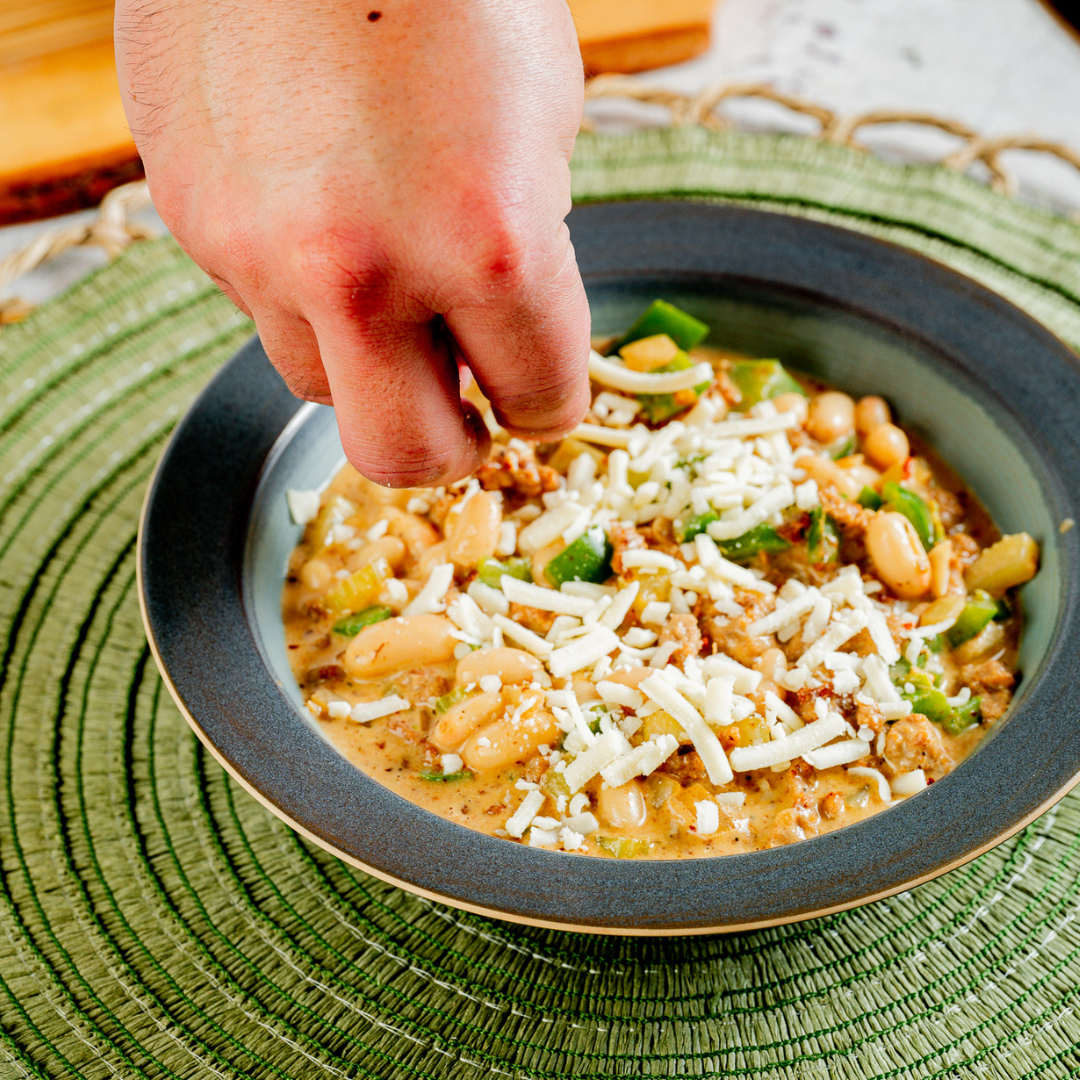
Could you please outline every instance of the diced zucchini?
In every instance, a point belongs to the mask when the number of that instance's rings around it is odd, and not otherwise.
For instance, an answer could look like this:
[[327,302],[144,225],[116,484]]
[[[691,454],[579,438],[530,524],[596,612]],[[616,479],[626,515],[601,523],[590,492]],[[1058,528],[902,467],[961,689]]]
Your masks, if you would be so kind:
[[343,523],[356,512],[357,508],[355,504],[341,496],[333,498],[320,508],[319,512],[308,527],[312,551],[317,554],[329,545],[332,532],[335,526]]
[[963,608],[952,627],[946,632],[951,646],[956,647],[978,635],[998,615],[998,603],[986,593],[980,590]]
[[657,299],[647,308],[615,346],[614,351],[619,351],[630,342],[660,334],[667,334],[681,350],[689,350],[701,343],[709,333],[709,326],[666,301]]
[[599,836],[595,839],[599,847],[617,858],[634,858],[645,854],[649,851],[650,845],[648,841],[636,838]]
[[942,723],[943,729],[950,734],[957,735],[973,725],[981,722],[981,698],[976,696],[971,698],[962,706],[952,709],[949,716]]
[[545,564],[544,572],[549,582],[557,589],[566,581],[583,581],[602,584],[611,574],[611,558],[614,550],[601,526],[593,526]]
[[620,354],[629,369],[644,372],[653,372],[664,367],[675,360],[680,351],[679,346],[668,334],[662,333],[639,339],[626,345],[620,350]]
[[362,629],[367,626],[391,618],[394,611],[388,607],[380,605],[366,608],[335,623],[332,628],[334,632],[344,636],[353,637]]
[[507,575],[529,583],[533,580],[530,567],[530,560],[526,558],[511,558],[503,562],[494,558],[484,558],[478,565],[478,578],[481,583],[492,587],[501,589],[502,576]]
[[723,556],[732,561],[745,561],[761,553],[774,554],[785,550],[791,546],[790,542],[781,537],[772,526],[762,524],[733,539],[717,541],[717,546]]
[[739,408],[744,411],[761,401],[771,399],[783,393],[796,393],[806,396],[806,391],[790,376],[777,359],[755,359],[735,362],[728,374],[743,395]]
[[936,531],[933,516],[927,504],[916,494],[892,481],[886,481],[881,488],[884,503],[883,509],[900,513],[910,521],[925,549],[929,551],[936,543]]
[[1038,570],[1039,552],[1038,543],[1028,534],[1023,532],[1006,536],[982,552],[972,565],[965,571],[965,582],[970,592],[981,589],[992,595],[999,595],[1008,589],[1023,584],[1032,578]]
[[378,594],[384,581],[393,576],[392,571],[386,559],[380,556],[371,563],[342,580],[321,597],[321,604],[332,615],[344,615],[368,607]]
[[836,562],[839,556],[840,536],[839,529],[834,519],[819,505],[810,510],[810,523],[807,535],[808,553],[809,562],[814,565],[828,564]]
[[931,625],[951,619],[958,618],[966,603],[963,597],[952,594],[941,597],[931,602],[920,615],[920,624],[924,626]]
[[664,710],[659,709],[642,718],[641,736],[646,740],[669,734],[682,741],[688,738],[684,729],[678,721]]
[[676,525],[676,532],[681,544],[689,541],[699,534],[705,532],[709,524],[720,519],[716,511],[708,510],[702,514],[693,516]]

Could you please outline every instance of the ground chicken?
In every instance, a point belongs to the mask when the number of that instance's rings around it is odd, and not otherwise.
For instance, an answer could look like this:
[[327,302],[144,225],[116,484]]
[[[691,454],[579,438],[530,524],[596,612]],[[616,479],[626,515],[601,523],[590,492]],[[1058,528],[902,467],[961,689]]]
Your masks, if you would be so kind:
[[644,550],[647,546],[644,536],[633,526],[622,522],[614,522],[610,528],[609,533],[609,539],[613,548],[613,554],[611,562],[613,572],[621,576],[625,574],[629,568],[624,567],[622,561],[622,553],[627,550]]
[[542,636],[546,635],[550,629],[556,617],[555,613],[515,602],[510,602],[509,619]]
[[929,776],[938,778],[949,772],[955,762],[943,745],[940,731],[924,715],[915,713],[892,725],[887,734],[884,758],[894,773],[904,773],[921,768]]
[[943,527],[946,533],[961,523],[965,514],[963,497],[941,487],[934,487],[932,499],[937,505],[938,513]]
[[448,680],[442,676],[429,670],[415,669],[394,677],[394,691],[416,705],[434,705],[435,700],[447,693],[449,686]]
[[827,486],[820,489],[820,500],[822,506],[842,529],[863,533],[874,516],[874,511],[868,509],[839,495],[834,488]]
[[879,706],[872,702],[857,702],[855,710],[854,726],[858,730],[865,726],[870,728],[875,734],[879,734],[885,725],[885,718]]
[[640,533],[645,539],[649,547],[684,562],[681,550],[675,536],[673,522],[667,517],[657,517],[651,522],[641,527]]
[[492,458],[477,469],[476,476],[484,490],[499,490],[512,489],[523,496],[532,498],[558,489],[560,477],[556,470],[537,463],[533,449],[515,440],[509,445],[496,448]]
[[834,791],[829,793],[820,801],[819,810],[821,816],[827,820],[836,820],[843,816],[845,809],[845,804],[842,795],[838,792]]
[[659,644],[663,645],[669,642],[675,642],[678,646],[669,658],[668,662],[682,668],[688,658],[700,655],[702,644],[702,636],[695,615],[688,614],[670,614],[659,635]]
[[708,597],[701,597],[695,609],[695,614],[713,652],[721,652],[748,666],[753,666],[755,660],[774,644],[772,635],[752,637],[746,633],[746,628],[758,619],[769,613],[775,605],[775,597],[739,591],[736,595],[737,602],[744,606],[743,614],[733,618],[721,615]]
[[813,771],[800,760],[785,775],[781,786],[776,790],[780,800],[790,804],[777,813],[770,830],[767,847],[774,848],[815,836],[819,833],[820,817],[817,800],[812,793],[805,774]]
[[695,782],[700,782],[707,779],[707,772],[699,755],[693,748],[688,745],[679,749],[685,749],[686,753],[678,753],[670,757],[660,766],[658,771],[666,773],[677,779],[685,786]]
[[952,544],[953,560],[957,569],[962,570],[973,563],[978,557],[982,549],[974,538],[964,533],[959,533],[948,536]]
[[976,664],[965,665],[960,671],[960,680],[963,685],[968,686],[973,695],[981,696],[981,712],[984,720],[988,722],[999,718],[1006,710],[1011,700],[1015,677],[1001,661],[995,659]]

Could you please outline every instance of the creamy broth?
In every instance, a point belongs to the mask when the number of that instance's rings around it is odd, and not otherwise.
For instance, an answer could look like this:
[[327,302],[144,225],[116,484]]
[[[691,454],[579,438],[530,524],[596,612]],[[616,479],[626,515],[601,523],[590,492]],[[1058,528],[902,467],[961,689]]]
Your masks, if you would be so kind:
[[[912,442],[879,399],[854,400],[806,380],[797,383],[778,365],[697,346],[671,362],[672,343],[651,335],[592,366],[594,402],[584,425],[561,444],[535,447],[496,435],[491,460],[471,480],[436,490],[387,491],[345,467],[320,496],[293,492],[294,513],[311,518],[290,564],[282,605],[290,659],[311,713],[338,749],[360,769],[398,794],[454,822],[509,841],[604,857],[680,858],[737,853],[790,843],[854,823],[909,796],[952,771],[1007,708],[1014,684],[1020,620],[1014,589],[1035,572],[1036,547],[1026,534],[1001,539],[980,505],[928,448]],[[663,394],[635,396],[639,386],[705,362],[712,376]]]

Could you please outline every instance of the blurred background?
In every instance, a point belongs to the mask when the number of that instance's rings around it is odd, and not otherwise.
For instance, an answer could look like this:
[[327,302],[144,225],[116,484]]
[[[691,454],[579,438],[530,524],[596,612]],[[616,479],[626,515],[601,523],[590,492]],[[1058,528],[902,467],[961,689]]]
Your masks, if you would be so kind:
[[[1080,151],[1080,34],[1068,21],[1077,5],[1063,3],[1058,10],[1038,0],[570,0],[588,73],[626,72],[659,86],[692,95],[715,83],[756,83],[801,96],[845,115],[886,108],[933,114],[959,121],[986,136],[1034,134]],[[111,42],[112,0],[0,0],[0,260],[42,233],[44,220],[96,205],[111,188],[141,176],[141,166],[127,130],[116,84]],[[1023,198],[1062,212],[1080,210],[1080,174],[1060,161],[1020,150],[1007,152]],[[901,161],[937,161],[959,143],[953,136],[914,124],[868,128],[863,141],[873,151]],[[813,133],[817,124],[764,100],[739,100],[723,105],[723,115],[743,128]],[[20,281],[18,290],[30,300],[42,300],[103,259],[100,251],[77,250]],[[606,98],[589,104],[589,117],[600,130],[623,130],[667,121],[665,109]]]

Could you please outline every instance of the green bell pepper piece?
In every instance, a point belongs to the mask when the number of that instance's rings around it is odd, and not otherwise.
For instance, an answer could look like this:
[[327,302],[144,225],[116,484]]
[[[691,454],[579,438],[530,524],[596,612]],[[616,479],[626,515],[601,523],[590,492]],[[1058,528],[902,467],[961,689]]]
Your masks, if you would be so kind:
[[548,562],[545,568],[545,574],[549,582],[557,589],[566,581],[581,581],[601,583],[611,576],[611,559],[614,549],[601,527],[594,525]]
[[980,589],[961,611],[954,624],[945,632],[950,643],[954,648],[973,638],[998,616],[998,602]]
[[839,529],[836,522],[824,510],[821,506],[816,506],[810,512],[810,523],[807,535],[808,555],[810,563],[816,565],[837,562],[840,543]]
[[720,519],[715,511],[709,510],[702,514],[693,516],[676,526],[676,529],[680,544],[690,541],[697,535],[706,531],[709,524]]
[[[913,712],[922,714],[932,721],[943,724],[952,714],[952,709],[943,691],[932,687],[927,688],[917,685],[914,693],[905,693],[901,696],[912,703]],[[915,683],[915,680],[909,677],[907,681]]]
[[936,533],[933,516],[927,504],[917,495],[894,482],[890,481],[882,485],[883,506],[884,510],[899,512],[910,521],[924,547],[928,551],[934,546]]
[[981,722],[981,698],[977,696],[969,699],[964,705],[953,709],[950,714],[942,723],[943,729],[950,734],[957,735],[973,725]]
[[598,836],[597,841],[598,846],[617,858],[633,858],[647,853],[650,846],[648,841],[634,838]]
[[774,398],[783,393],[792,392],[806,396],[806,392],[785,370],[778,359],[756,359],[736,362],[729,372],[730,377],[742,394],[742,400],[739,408],[744,411],[761,401]]
[[614,353],[633,341],[660,334],[667,334],[681,350],[689,350],[700,344],[709,333],[709,326],[666,301],[657,299],[649,306],[610,351]]
[[864,486],[856,500],[859,505],[872,510],[880,509],[883,504],[883,500],[880,495],[868,486]]
[[[636,396],[648,421],[654,424],[662,423],[692,406],[679,403],[674,394],[638,394]],[[685,352],[680,351],[670,363],[656,369],[654,373],[661,373],[685,370],[694,365]],[[709,381],[696,385],[692,388],[696,396],[700,397],[710,386]]]
[[332,628],[334,632],[344,636],[352,637],[365,627],[390,618],[394,615],[392,608],[384,606],[372,606],[348,616],[334,624]]
[[838,460],[854,453],[856,448],[856,444],[854,438],[849,437],[831,451],[831,456],[833,460]]
[[447,774],[425,771],[418,774],[420,778],[426,781],[441,782],[455,782],[471,778],[472,774],[466,770],[455,772],[456,773]]
[[732,561],[742,561],[750,559],[760,553],[773,554],[781,552],[790,547],[791,543],[780,536],[772,526],[762,524],[733,539],[717,541],[717,546],[723,556]]
[[533,581],[529,560],[525,558],[510,558],[505,563],[493,558],[485,558],[478,565],[478,579],[484,584],[492,587],[501,589],[501,579],[505,574],[528,583]]

